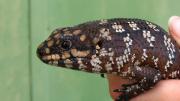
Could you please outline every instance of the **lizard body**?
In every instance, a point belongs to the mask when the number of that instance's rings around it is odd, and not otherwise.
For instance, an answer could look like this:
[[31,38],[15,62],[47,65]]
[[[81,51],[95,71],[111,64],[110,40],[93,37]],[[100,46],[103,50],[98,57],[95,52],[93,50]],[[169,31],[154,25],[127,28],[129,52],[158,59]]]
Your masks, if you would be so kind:
[[38,47],[37,52],[38,56],[44,63],[57,66],[93,73],[105,73],[118,75],[127,79],[131,79],[135,83],[129,85],[125,85],[123,89],[119,89],[114,91],[125,93],[120,96],[118,101],[124,99],[125,95],[131,98],[138,95],[147,90],[151,88],[159,81],[165,79],[173,79],[180,78],[180,52],[179,47],[173,38],[164,30],[159,26],[151,22],[145,20],[137,19],[119,18],[114,19],[100,20],[88,22],[71,27],[61,28],[54,30],[50,36]]

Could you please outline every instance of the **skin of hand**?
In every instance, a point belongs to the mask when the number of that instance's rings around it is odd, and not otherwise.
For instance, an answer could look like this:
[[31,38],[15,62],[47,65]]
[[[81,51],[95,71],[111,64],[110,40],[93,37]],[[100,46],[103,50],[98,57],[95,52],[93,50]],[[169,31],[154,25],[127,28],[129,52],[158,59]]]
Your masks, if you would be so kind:
[[[180,101],[180,80],[162,80],[156,84],[153,89],[151,89],[144,93],[139,95],[139,96],[133,98],[129,101]],[[116,99],[120,93],[114,92],[112,91],[115,89],[116,89],[120,88],[122,84],[132,83],[129,81],[121,78],[121,77],[109,74],[108,73],[107,77],[109,84],[109,91],[112,98],[112,99]],[[169,20],[169,32],[177,42],[180,46],[180,17],[176,16],[172,16]]]

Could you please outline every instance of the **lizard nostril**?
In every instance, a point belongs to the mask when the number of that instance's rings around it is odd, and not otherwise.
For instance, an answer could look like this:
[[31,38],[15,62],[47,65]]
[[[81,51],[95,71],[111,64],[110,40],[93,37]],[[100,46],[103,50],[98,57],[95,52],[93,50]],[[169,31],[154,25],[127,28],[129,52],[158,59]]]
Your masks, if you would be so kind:
[[38,48],[36,52],[38,57],[40,58],[45,55],[45,49],[43,48]]

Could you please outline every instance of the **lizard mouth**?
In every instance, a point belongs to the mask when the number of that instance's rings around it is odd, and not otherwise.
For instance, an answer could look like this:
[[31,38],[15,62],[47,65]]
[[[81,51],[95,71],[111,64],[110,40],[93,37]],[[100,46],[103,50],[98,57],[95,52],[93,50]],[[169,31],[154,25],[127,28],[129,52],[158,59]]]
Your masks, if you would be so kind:
[[58,54],[52,54],[54,55],[50,55],[40,56],[41,55],[37,56],[41,59],[40,60],[47,64],[56,66],[65,67],[69,67],[74,68],[79,67],[79,64],[83,62],[83,63],[87,63],[89,60],[89,58],[85,57],[71,57],[63,59],[62,60],[62,56],[61,58]]

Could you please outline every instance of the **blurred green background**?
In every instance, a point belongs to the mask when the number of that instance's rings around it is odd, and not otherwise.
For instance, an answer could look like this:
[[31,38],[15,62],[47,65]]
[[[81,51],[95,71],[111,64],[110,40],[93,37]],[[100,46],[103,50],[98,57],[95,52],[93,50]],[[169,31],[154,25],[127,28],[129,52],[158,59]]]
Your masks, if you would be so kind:
[[58,27],[70,26],[91,20],[108,18],[125,17],[140,18],[152,21],[158,24],[167,29],[168,18],[173,15],[180,15],[180,0],[0,0],[0,101],[112,101],[109,95],[108,90],[108,84],[106,80],[102,78],[98,75],[57,68],[43,64],[36,56],[36,49],[39,44],[49,35],[51,31]]

